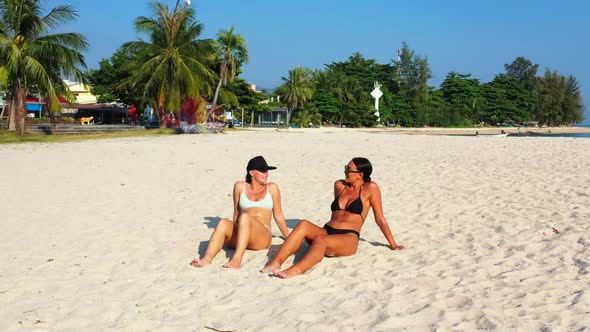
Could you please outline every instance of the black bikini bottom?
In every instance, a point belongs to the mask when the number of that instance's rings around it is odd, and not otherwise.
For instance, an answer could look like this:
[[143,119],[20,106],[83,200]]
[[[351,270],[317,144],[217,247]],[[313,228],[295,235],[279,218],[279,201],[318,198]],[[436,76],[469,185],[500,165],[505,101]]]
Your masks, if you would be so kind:
[[345,234],[353,233],[356,234],[360,239],[360,234],[356,230],[348,229],[337,229],[325,224],[323,228],[327,231],[328,235]]

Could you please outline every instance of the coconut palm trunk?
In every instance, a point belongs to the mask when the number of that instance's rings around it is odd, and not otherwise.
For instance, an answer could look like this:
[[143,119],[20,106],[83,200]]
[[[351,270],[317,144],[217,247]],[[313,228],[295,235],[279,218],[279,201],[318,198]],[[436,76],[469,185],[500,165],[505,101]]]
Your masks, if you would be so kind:
[[67,33],[49,34],[50,30],[56,28],[59,23],[64,23],[76,18],[77,14],[69,5],[53,7],[47,15],[43,14],[40,1],[6,0],[0,2],[0,56],[10,89],[9,94],[9,130],[16,130],[19,135],[24,135],[27,130],[27,122],[26,99],[27,93],[33,86],[50,99],[52,110],[58,110],[60,106],[56,91],[68,90],[60,76],[76,77],[79,81],[84,82],[84,76],[79,67],[86,68],[84,57],[81,52],[87,49],[87,43],[84,37],[76,33]]
[[245,40],[242,35],[235,33],[235,28],[233,25],[228,31],[219,31],[216,43],[217,50],[220,57],[220,62],[219,80],[215,92],[211,108],[207,115],[207,119],[217,108],[217,104],[222,86],[225,86],[233,81],[241,64],[247,62],[249,58]]
[[289,126],[292,113],[302,107],[312,96],[313,92],[311,78],[311,72],[308,68],[298,67],[293,69],[289,70],[289,77],[282,77],[283,83],[278,89],[278,95],[288,104],[287,115],[287,124]]
[[171,8],[164,3],[155,1],[150,4],[154,14],[150,17],[139,16],[135,21],[135,27],[136,31],[150,35],[150,40],[141,40],[124,43],[122,47],[124,51],[138,56],[134,60],[138,65],[130,80],[131,86],[143,86],[144,94],[157,101],[160,126],[165,127],[171,118],[173,113],[178,127],[182,105],[189,99],[198,97],[201,91],[211,91],[209,84],[213,79],[214,74],[208,67],[209,55],[213,50],[212,41],[198,39],[204,26],[196,20],[196,13],[194,9],[188,6],[181,8],[178,0],[175,7]]
[[11,91],[15,91],[10,97],[8,102],[9,116],[8,122],[9,120],[8,130],[12,131],[16,131],[19,135],[23,135],[26,131],[26,90],[20,87],[16,87]]
[[294,109],[290,107],[287,108],[287,113],[286,122],[287,126],[289,126],[292,113]]
[[223,81],[224,80],[220,77],[219,81],[216,88],[212,105],[215,106],[217,103],[218,99],[221,89]]
[[44,105],[44,107],[48,110],[49,118],[50,116],[50,121],[52,128],[52,132],[55,133],[57,132],[57,125],[56,118],[54,112],[51,111],[51,106],[48,99],[47,99]]
[[16,125],[15,121],[17,105],[15,98],[10,98],[8,102],[7,109],[8,107],[8,130],[11,131],[15,131],[16,129]]
[[223,77],[220,76],[220,78],[215,91],[214,97],[211,108],[208,111],[205,118],[207,122],[210,117],[211,117],[213,113],[217,111],[218,108],[217,105],[218,98],[220,93],[223,82]]
[[23,88],[17,88],[16,102],[15,127],[17,133],[21,136],[26,134],[27,129],[27,125],[26,96],[26,90]]

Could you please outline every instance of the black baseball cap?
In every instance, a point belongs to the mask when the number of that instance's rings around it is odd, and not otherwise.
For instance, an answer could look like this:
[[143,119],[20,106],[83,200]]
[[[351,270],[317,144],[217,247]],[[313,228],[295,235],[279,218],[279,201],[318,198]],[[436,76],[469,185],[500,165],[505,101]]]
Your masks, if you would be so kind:
[[253,170],[264,171],[273,170],[277,168],[274,166],[269,166],[265,160],[262,156],[257,156],[249,160],[247,167],[247,171]]

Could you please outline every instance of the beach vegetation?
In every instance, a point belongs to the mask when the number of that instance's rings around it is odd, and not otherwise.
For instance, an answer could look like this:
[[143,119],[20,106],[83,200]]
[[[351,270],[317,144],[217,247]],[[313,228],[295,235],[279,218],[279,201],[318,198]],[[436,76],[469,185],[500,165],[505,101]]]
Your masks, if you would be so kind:
[[336,122],[337,117],[340,109],[338,99],[332,94],[331,94],[329,89],[316,89],[313,98],[313,104],[318,110],[325,122]]
[[211,69],[211,64],[214,60],[215,51],[213,39],[199,39],[204,27],[196,18],[195,10],[189,6],[175,6],[171,8],[166,4],[157,1],[150,4],[154,15],[150,17],[139,16],[135,21],[135,29],[140,33],[146,34],[149,38],[124,43],[122,47],[123,51],[130,55],[135,55],[134,61],[136,65],[128,82],[133,87],[138,86],[143,88],[142,96],[146,103],[152,103],[160,119],[161,126],[167,126],[172,118],[175,123],[180,123],[178,118],[182,106],[187,99],[191,97],[196,98],[205,94],[211,94],[211,88],[216,77],[215,73]]
[[289,70],[289,77],[282,77],[283,84],[277,89],[277,93],[281,96],[281,99],[288,105],[287,118],[287,123],[288,125],[293,112],[302,108],[308,100],[312,98],[314,90],[312,80],[312,71],[303,67],[297,67]]
[[144,130],[139,130],[115,132],[71,135],[53,135],[37,134],[19,135],[14,131],[4,130],[0,130],[0,144],[25,143],[43,143],[66,142],[71,142],[88,140],[109,139],[127,137],[146,137],[166,135],[174,135],[176,130],[168,128],[158,128],[160,129]]
[[[325,71],[316,71],[313,76],[315,90],[312,98],[309,102],[319,108],[325,122],[351,126],[371,126],[376,120],[375,112],[372,108],[372,96],[363,88],[363,84],[374,84],[379,77],[384,78],[387,74],[386,67],[377,64],[374,60],[368,61],[356,52],[347,61],[328,64]],[[326,109],[320,109],[322,105],[330,107]]]
[[243,36],[235,32],[235,26],[232,26],[228,31],[219,31],[218,37],[214,45],[217,51],[219,62],[219,77],[212,104],[214,108],[216,106],[222,86],[226,86],[230,83],[233,82],[241,65],[248,62],[249,58],[246,42]]
[[397,92],[416,109],[421,109],[428,102],[429,94],[428,80],[432,78],[432,72],[427,57],[419,56],[415,51],[410,49],[409,45],[404,41],[400,50],[399,60],[392,60],[393,79],[391,82],[393,86],[389,89],[393,92]]
[[89,47],[85,37],[77,33],[51,33],[61,25],[76,19],[77,13],[70,5],[62,5],[54,7],[47,14],[43,13],[40,1],[26,0],[6,0],[0,2],[0,67],[5,74],[4,82],[7,87],[7,103],[9,122],[8,127],[10,131],[15,131],[20,135],[26,134],[28,120],[26,108],[26,97],[33,93],[45,101],[52,114],[61,110],[61,104],[57,95],[63,95],[70,99],[72,98],[68,88],[60,77],[72,77],[83,83],[87,82],[82,71],[86,66],[85,59],[82,53]]
[[312,104],[308,103],[298,112],[294,114],[293,118],[291,123],[298,126],[302,128],[311,127],[317,127],[321,126],[322,122],[322,116],[320,113],[318,108]]
[[470,74],[461,74],[454,72],[450,72],[442,83],[440,88],[447,107],[441,111],[445,110],[450,112],[451,125],[474,124],[479,121],[483,103],[484,101],[481,95],[480,83],[478,79],[472,78]]
[[[303,110],[309,104],[317,107],[325,124],[336,124],[340,126],[361,126],[370,127],[378,125],[411,127],[434,126],[446,127],[499,126],[515,126],[532,121],[542,125],[563,125],[582,122],[584,107],[579,83],[573,75],[565,76],[548,69],[542,77],[537,77],[538,65],[524,57],[517,57],[513,62],[504,65],[505,72],[495,75],[492,81],[483,83],[469,73],[449,72],[439,87],[428,86],[428,81],[432,76],[428,58],[419,55],[404,42],[399,52],[399,57],[388,64],[380,64],[374,60],[365,58],[358,52],[353,53],[346,61],[327,64],[323,70],[316,70],[311,77],[311,91],[307,90],[311,98],[290,98],[290,110]],[[374,100],[369,93],[377,81],[383,94],[379,102],[379,120],[375,115]],[[287,85],[283,84],[278,91],[284,93]],[[290,71],[290,82],[296,76]]]
[[228,85],[226,89],[236,95],[237,103],[227,105],[232,110],[234,117],[242,120],[243,124],[249,123],[253,125],[254,114],[258,114],[270,111],[273,106],[277,106],[277,103],[261,103],[269,98],[266,94],[252,90],[250,84],[241,78],[237,77],[232,83]]
[[513,78],[517,80],[527,91],[532,92],[534,91],[537,83],[537,73],[539,66],[538,64],[535,64],[530,60],[524,57],[517,57],[512,63],[504,65],[505,71],[505,75],[509,78]]
[[[513,126],[533,122],[543,125],[562,125],[582,122],[584,106],[579,83],[573,75],[565,76],[548,69],[542,77],[537,76],[539,65],[524,57],[519,57],[504,66],[505,72],[496,74],[492,81],[484,83],[468,73],[449,72],[439,87],[428,86],[432,73],[428,58],[419,54],[403,42],[396,58],[385,64],[364,57],[356,51],[345,61],[328,63],[323,69],[314,70],[298,67],[291,69],[276,90],[262,93],[252,90],[251,85],[239,77],[241,65],[249,59],[244,38],[235,32],[235,27],[219,32],[217,40],[198,40],[201,27],[188,7],[171,10],[158,2],[152,4],[155,13],[153,18],[138,18],[136,24],[138,31],[148,33],[151,42],[128,42],[109,59],[101,61],[99,70],[89,72],[88,76],[101,102],[115,101],[127,104],[148,104],[158,109],[162,126],[171,123],[180,124],[176,117],[193,118],[188,102],[197,94],[213,100],[213,104],[203,119],[208,119],[211,112],[224,110],[245,123],[254,124],[255,115],[270,111],[274,107],[287,107],[287,121],[303,127],[315,124],[318,120],[324,124],[343,126],[368,127],[379,125],[413,127],[433,126],[440,127]],[[379,102],[379,117],[375,115],[374,100],[370,93],[375,83],[379,83],[383,95]],[[177,51],[169,35],[174,30],[178,40],[189,40],[192,46],[184,51]],[[202,71],[191,71],[192,77],[182,69],[197,61]],[[278,96],[281,102],[271,100]]]
[[409,101],[400,94],[388,93],[384,93],[383,100],[384,107],[380,109],[381,119],[387,123],[395,123],[405,127],[413,127],[416,122],[416,110],[411,105]]
[[[192,118],[202,123],[211,119],[225,120],[224,111],[247,113],[264,111],[269,107],[257,105],[265,96],[250,90],[248,83],[238,77],[241,65],[248,61],[248,53],[243,36],[236,33],[234,25],[228,31],[219,31],[217,40],[209,39],[199,39],[204,26],[196,19],[196,11],[189,6],[176,6],[171,8],[161,2],[151,2],[153,14],[151,17],[138,17],[135,21],[136,30],[148,38],[125,43],[108,59],[103,59],[100,63],[100,69],[88,71],[89,80],[93,83],[93,91],[98,97],[100,102],[114,102],[139,105],[142,110],[148,105],[156,111],[161,127],[171,126],[178,127],[185,121],[192,126]],[[202,115],[198,114],[209,98],[213,99],[212,105],[206,109]],[[222,105],[216,106],[219,101]]]
[[91,86],[91,91],[93,95],[97,96],[97,103],[117,103],[127,105],[137,105],[143,108],[147,102],[142,98],[144,86],[131,84],[131,78],[133,73],[139,65],[138,60],[140,57],[139,53],[134,53],[118,48],[110,58],[100,60],[98,69],[89,70],[86,74]]
[[583,119],[584,106],[578,81],[572,76],[567,76],[561,75],[556,71],[552,71],[547,67],[543,76],[539,79],[536,87],[537,105],[537,120],[542,124],[550,125],[550,126],[581,122]]
[[520,123],[528,121],[534,112],[535,102],[534,92],[528,90],[526,85],[521,83],[516,77],[508,74],[499,74],[490,82],[486,83],[481,86],[481,96],[483,97],[484,103],[479,119],[487,123],[500,123],[507,119]]
[[0,66],[0,91],[2,91],[8,88],[8,71],[6,67],[7,66]]

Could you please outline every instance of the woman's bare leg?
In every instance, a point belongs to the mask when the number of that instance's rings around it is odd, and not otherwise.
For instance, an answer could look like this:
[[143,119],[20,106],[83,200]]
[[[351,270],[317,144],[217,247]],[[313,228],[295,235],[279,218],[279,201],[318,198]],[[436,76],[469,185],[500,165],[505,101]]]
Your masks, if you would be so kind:
[[242,259],[249,242],[251,229],[252,218],[246,213],[242,213],[238,220],[237,234],[234,254],[230,260],[222,266],[225,268],[240,268]]
[[201,267],[210,264],[213,259],[219,252],[223,246],[223,244],[231,238],[234,231],[234,223],[227,219],[222,219],[218,224],[215,229],[210,238],[207,249],[204,255],[200,259],[195,258],[191,263],[194,267]]
[[265,224],[260,220],[245,213],[242,213],[239,219],[236,236],[230,240],[230,246],[234,245],[236,250],[230,261],[223,265],[223,267],[230,268],[240,268],[241,266],[242,259],[246,249],[255,250],[268,249],[272,240],[272,234],[269,228],[265,227]]
[[286,259],[300,248],[304,239],[311,240],[319,235],[326,235],[327,233],[324,228],[322,228],[314,224],[307,220],[301,220],[295,228],[289,235],[277,254],[273,258],[260,272],[269,273],[279,270]]
[[358,247],[358,237],[353,234],[340,234],[336,235],[321,235],[314,238],[310,249],[303,259],[298,262],[291,267],[283,271],[275,272],[275,275],[281,278],[287,278],[302,274],[309,270],[323,259],[326,255],[333,256],[349,256],[355,254]]

